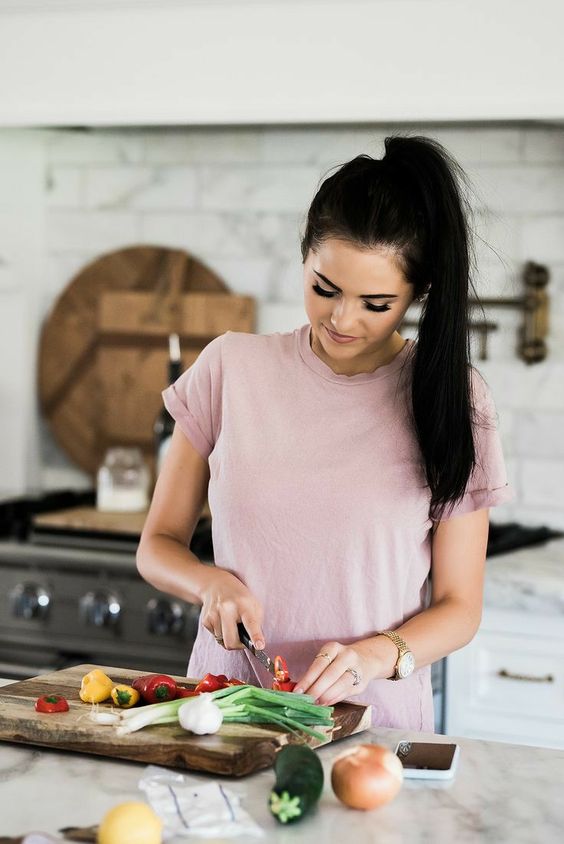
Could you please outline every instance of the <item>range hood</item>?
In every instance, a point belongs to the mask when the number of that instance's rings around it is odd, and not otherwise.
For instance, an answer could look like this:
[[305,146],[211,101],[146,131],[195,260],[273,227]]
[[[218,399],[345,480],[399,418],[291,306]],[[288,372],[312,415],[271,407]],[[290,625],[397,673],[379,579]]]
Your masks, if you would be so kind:
[[564,121],[564,54],[561,43],[564,26],[564,4],[559,0],[536,0],[535,4],[506,0],[341,0],[63,0],[0,0],[0,77],[3,81],[0,103],[0,127],[59,126],[237,125],[500,121]]

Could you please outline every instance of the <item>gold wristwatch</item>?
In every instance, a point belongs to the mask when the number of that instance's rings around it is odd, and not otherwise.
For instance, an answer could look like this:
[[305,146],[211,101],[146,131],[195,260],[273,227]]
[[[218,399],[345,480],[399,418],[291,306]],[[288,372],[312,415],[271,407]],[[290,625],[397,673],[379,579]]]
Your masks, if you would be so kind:
[[395,671],[393,675],[386,679],[393,680],[400,680],[406,678],[414,671],[415,665],[415,660],[413,654],[404,640],[394,631],[380,631],[377,635],[383,635],[388,637],[398,648],[398,659],[395,665]]

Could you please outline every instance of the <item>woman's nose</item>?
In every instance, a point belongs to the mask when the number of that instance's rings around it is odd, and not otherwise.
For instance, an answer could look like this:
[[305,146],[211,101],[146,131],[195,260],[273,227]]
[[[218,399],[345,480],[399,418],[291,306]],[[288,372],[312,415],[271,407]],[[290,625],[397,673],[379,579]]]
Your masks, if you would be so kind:
[[335,303],[333,309],[331,317],[331,322],[336,332],[343,334],[348,334],[353,335],[352,329],[356,321],[355,310],[355,303],[347,303],[343,300],[338,301],[340,302]]

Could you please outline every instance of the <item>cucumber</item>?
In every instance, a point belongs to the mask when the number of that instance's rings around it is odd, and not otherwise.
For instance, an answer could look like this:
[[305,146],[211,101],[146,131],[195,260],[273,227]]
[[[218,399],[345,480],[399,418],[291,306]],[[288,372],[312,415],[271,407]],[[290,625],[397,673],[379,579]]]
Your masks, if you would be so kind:
[[276,781],[269,797],[269,807],[272,814],[279,822],[284,824],[296,822],[302,818],[315,806],[321,795],[323,789],[324,777],[322,765],[316,753],[307,745],[285,745],[276,755],[274,766]]

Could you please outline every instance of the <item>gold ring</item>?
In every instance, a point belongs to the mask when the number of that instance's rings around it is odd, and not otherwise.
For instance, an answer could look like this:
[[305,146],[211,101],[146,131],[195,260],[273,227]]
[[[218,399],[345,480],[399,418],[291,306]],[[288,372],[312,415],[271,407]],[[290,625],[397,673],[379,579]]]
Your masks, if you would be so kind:
[[215,637],[217,643],[222,645],[224,644],[224,640],[222,637],[214,636],[214,639]]
[[329,663],[332,663],[333,659],[328,653],[324,652],[320,653],[318,653],[315,658],[319,657],[323,657],[328,659]]

